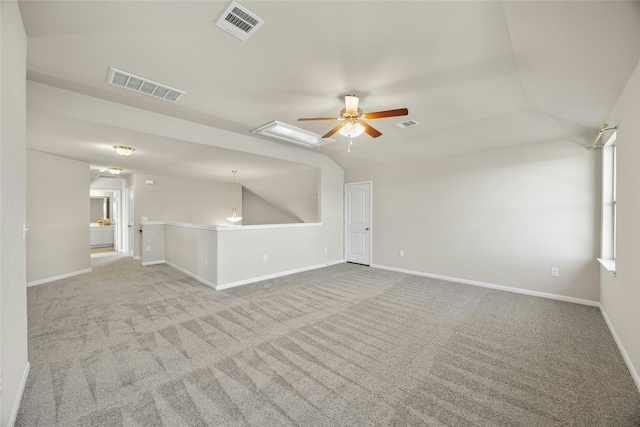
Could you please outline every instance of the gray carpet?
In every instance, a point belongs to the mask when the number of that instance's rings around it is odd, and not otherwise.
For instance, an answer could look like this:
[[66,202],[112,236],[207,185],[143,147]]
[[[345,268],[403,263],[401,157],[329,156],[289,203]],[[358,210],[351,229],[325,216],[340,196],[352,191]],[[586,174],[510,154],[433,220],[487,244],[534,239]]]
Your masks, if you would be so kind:
[[138,262],[112,254],[94,256],[93,273],[28,288],[30,375],[16,425],[21,426],[415,426],[523,426],[576,425],[619,426],[640,425],[640,396],[597,308],[502,292],[348,264],[343,264],[223,291],[213,291],[165,265],[142,267]]

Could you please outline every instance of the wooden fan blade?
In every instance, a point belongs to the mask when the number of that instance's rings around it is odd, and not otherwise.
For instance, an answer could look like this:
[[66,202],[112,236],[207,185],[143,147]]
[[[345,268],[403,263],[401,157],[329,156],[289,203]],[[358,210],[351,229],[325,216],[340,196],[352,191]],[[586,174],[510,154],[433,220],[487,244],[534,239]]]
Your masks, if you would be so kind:
[[322,138],[328,138],[340,130],[346,123],[341,123],[322,136]]
[[364,119],[374,119],[390,117],[401,116],[408,115],[408,108],[402,108],[400,109],[389,110],[374,112],[369,112],[364,114]]
[[364,128],[365,132],[369,135],[374,138],[376,138],[382,135],[383,134],[365,122],[360,122],[360,123]]
[[324,118],[299,118],[298,121],[312,121],[325,120],[329,121],[340,120],[344,120],[341,118],[335,118],[331,117],[331,118],[326,117]]

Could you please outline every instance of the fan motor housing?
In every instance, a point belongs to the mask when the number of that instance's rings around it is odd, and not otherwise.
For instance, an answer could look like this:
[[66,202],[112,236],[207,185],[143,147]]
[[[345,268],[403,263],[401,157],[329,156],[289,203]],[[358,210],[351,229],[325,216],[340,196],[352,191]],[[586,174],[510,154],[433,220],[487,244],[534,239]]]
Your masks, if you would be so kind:
[[340,112],[340,117],[347,118],[360,118],[363,114],[363,110],[360,108],[358,108],[357,113],[354,115],[347,112],[346,108],[342,108]]

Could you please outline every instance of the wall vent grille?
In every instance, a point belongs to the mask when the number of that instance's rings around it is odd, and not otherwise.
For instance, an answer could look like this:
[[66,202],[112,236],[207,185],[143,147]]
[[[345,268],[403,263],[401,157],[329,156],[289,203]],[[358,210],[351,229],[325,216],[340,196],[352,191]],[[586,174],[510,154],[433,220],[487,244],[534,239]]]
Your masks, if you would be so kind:
[[248,10],[235,2],[232,2],[230,6],[225,10],[215,24],[218,27],[224,30],[240,40],[245,41],[264,23],[264,21]]
[[186,92],[153,81],[142,77],[113,68],[111,68],[108,79],[108,83],[117,86],[175,103],[179,101]]
[[417,121],[413,120],[407,120],[407,121],[396,123],[396,127],[397,126],[401,128],[405,128],[415,126],[419,124]]

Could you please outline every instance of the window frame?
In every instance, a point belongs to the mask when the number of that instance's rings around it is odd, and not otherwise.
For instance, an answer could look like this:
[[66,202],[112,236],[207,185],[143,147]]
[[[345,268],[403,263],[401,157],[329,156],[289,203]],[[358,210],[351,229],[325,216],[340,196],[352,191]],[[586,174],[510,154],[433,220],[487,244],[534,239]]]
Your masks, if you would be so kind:
[[617,152],[616,144],[617,131],[614,131],[602,148],[602,184],[601,229],[601,248],[599,261],[611,275],[615,276],[616,272],[615,262],[617,253],[617,244],[616,240],[617,228]]

